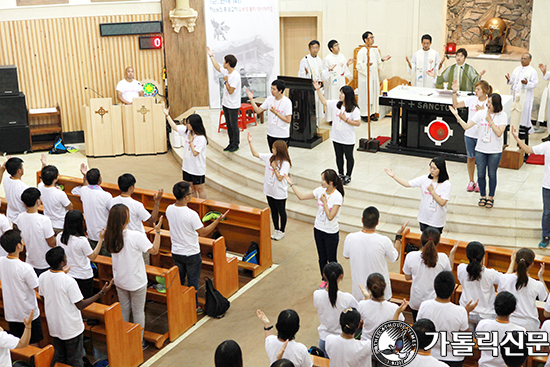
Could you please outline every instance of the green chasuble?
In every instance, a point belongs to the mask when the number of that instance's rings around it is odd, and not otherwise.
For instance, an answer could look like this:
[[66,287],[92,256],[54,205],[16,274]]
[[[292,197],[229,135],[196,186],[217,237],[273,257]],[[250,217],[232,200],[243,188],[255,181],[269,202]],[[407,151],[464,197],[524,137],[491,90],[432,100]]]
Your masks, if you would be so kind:
[[[476,70],[468,64],[464,63],[463,66],[462,75],[459,86],[459,90],[462,91],[473,92],[475,85],[479,80],[479,76]],[[452,84],[455,73],[456,68],[460,67],[455,63],[443,71],[440,76],[437,77],[436,86],[437,89],[443,89],[443,83],[446,82],[448,83],[447,89],[452,90]]]

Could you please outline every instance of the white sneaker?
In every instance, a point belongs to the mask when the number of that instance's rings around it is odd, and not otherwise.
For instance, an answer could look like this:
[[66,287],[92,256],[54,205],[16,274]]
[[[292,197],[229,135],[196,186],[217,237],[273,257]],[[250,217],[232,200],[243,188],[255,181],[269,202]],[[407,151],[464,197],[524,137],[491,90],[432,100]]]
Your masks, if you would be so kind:
[[283,239],[285,237],[285,233],[281,231],[278,231],[278,235],[279,235],[277,239],[278,241]]
[[278,230],[274,230],[271,236],[271,239],[274,240],[278,240],[278,232],[279,232]]

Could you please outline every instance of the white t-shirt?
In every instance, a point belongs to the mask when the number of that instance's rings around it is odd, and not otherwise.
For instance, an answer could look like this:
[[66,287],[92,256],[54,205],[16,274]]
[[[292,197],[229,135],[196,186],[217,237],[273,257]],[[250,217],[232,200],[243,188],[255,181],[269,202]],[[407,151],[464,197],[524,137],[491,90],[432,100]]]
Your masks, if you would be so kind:
[[183,149],[182,170],[191,175],[200,176],[204,176],[206,172],[206,155],[207,141],[205,136],[201,135],[195,135],[193,141],[194,150],[199,153],[196,157],[190,147],[189,134],[184,126],[178,126],[177,131],[183,138]]
[[366,233],[362,231],[348,234],[344,243],[343,255],[350,260],[352,283],[352,293],[359,302],[364,299],[363,295],[358,285],[360,284],[366,287],[366,281],[369,275],[376,272],[384,276],[386,283],[384,298],[388,301],[392,296],[391,285],[387,263],[386,259],[391,262],[395,262],[399,257],[399,253],[394,247],[390,239],[385,236],[375,233]]
[[7,257],[0,257],[0,281],[2,284],[2,292],[4,308],[4,317],[6,321],[23,323],[24,318],[28,317],[31,309],[34,309],[34,320],[40,316],[36,295],[34,289],[39,285],[37,276],[31,265],[25,263],[18,259],[11,259]]
[[403,274],[412,275],[412,282],[409,306],[414,310],[418,310],[422,301],[434,299],[436,296],[434,288],[434,279],[440,272],[445,270],[452,271],[448,256],[444,253],[438,253],[438,257],[436,265],[434,268],[429,268],[423,263],[421,250],[408,253],[406,256],[403,267]]
[[8,177],[3,180],[4,188],[7,204],[7,210],[6,214],[9,220],[13,223],[19,214],[26,211],[26,207],[21,199],[21,195],[29,186],[19,179],[15,179]]
[[[465,107],[468,108],[468,121],[472,120],[473,116],[478,112],[477,107],[478,105],[482,105],[486,110],[487,98],[482,103],[476,95],[467,97],[464,101]],[[471,138],[478,139],[478,127],[477,125],[467,130],[465,130],[464,135]]]
[[267,111],[268,117],[268,126],[267,135],[274,138],[290,138],[290,124],[282,120],[270,110],[273,106],[277,112],[286,117],[287,116],[292,115],[292,104],[291,100],[287,97],[283,95],[281,100],[277,101],[273,95],[267,97],[260,107]]
[[39,278],[39,293],[44,299],[46,316],[49,332],[52,337],[56,337],[62,340],[68,340],[74,338],[84,332],[84,326],[81,313],[75,304],[83,300],[82,294],[75,279],[61,271],[53,271],[49,270],[41,274]]
[[[417,320],[424,318],[430,319],[434,323],[436,331],[446,331],[448,341],[453,341],[451,332],[458,331],[466,331],[469,327],[468,318],[468,314],[465,308],[454,304],[450,302],[446,303],[442,303],[434,299],[430,300],[427,300],[422,303],[418,311]],[[464,359],[464,357],[457,357],[453,356],[451,344],[447,345],[447,354],[445,357],[441,356],[440,343],[439,345],[439,340],[431,350],[432,356],[439,360],[452,361],[460,361]]]
[[467,264],[459,264],[457,268],[457,277],[463,288],[459,303],[461,306],[465,307],[469,301],[476,302],[474,301],[479,300],[478,304],[471,314],[479,314],[481,318],[488,319],[497,317],[494,309],[495,293],[495,285],[498,285],[500,279],[503,274],[494,269],[483,267],[481,274],[481,279],[474,281],[469,281],[469,275],[467,271]]
[[425,355],[417,354],[413,360],[406,366],[411,367],[448,367],[448,365],[438,360],[432,356],[431,355],[427,356]]
[[[0,236],[5,232],[11,229],[11,225],[9,221],[5,215],[1,214],[0,215]],[[0,257],[6,256],[8,254],[7,253],[0,245]]]
[[221,67],[221,72],[223,76],[228,75],[227,85],[236,89],[230,95],[225,84],[223,87],[223,92],[222,105],[227,108],[232,109],[237,109],[241,107],[241,89],[242,91],[241,82],[241,74],[235,69],[230,75],[225,68]]
[[167,207],[166,213],[166,217],[169,223],[170,229],[170,234],[172,246],[172,254],[187,256],[195,255],[200,253],[199,236],[196,231],[204,227],[204,226],[197,212],[191,209],[187,206],[177,206],[173,204]]
[[[506,323],[503,323],[496,320],[481,320],[478,324],[476,328],[476,332],[484,331],[490,333],[494,331],[498,332],[499,344],[505,337],[507,331],[512,331],[516,330],[526,332],[525,328],[514,324],[510,322]],[[489,350],[485,351],[481,351],[481,356],[478,362],[480,367],[499,367],[506,366],[503,359],[502,360],[500,349],[499,349],[497,358],[492,356],[492,351]]]
[[[322,187],[319,187],[313,190],[313,194],[316,199],[318,199],[318,212],[316,216],[314,227],[315,228],[326,233],[331,234],[337,233],[339,230],[339,226],[338,221],[341,211],[341,207],[343,202],[343,198],[341,194],[338,190],[334,189],[333,193],[329,195],[326,195],[326,189]],[[329,221],[326,215],[322,201],[320,199],[323,194],[327,197],[327,205],[330,211],[334,205],[341,205],[337,212],[333,219]]]
[[52,222],[53,227],[57,229],[63,229],[65,216],[68,210],[65,208],[71,204],[70,200],[65,192],[55,187],[46,187],[43,182],[39,182],[38,188],[41,193],[41,198],[44,208],[44,213]]
[[[395,313],[399,306],[394,303],[386,301],[380,302],[371,299],[360,301],[357,309],[360,313],[363,321],[363,330],[361,338],[362,341],[371,340],[374,332],[382,323],[393,319]],[[399,320],[406,321],[402,312],[399,316]]]
[[545,161],[544,176],[542,184],[543,188],[550,189],[550,158],[549,156],[547,160],[547,155],[549,155],[550,153],[550,142],[542,142],[544,143],[532,147],[534,153],[537,154],[541,155],[545,155]]
[[106,227],[108,217],[111,206],[112,196],[110,193],[106,192],[98,185],[90,185],[81,187],[80,191],[80,195],[83,206],[83,211],[85,218],[88,238],[94,241],[98,241],[99,237],[100,231]]
[[[549,341],[550,339],[550,320],[545,320],[547,321],[544,321],[540,329],[542,331],[544,331],[548,333],[549,335]],[[549,358],[544,366],[546,367],[550,367],[550,358]]]
[[45,258],[45,254],[50,248],[50,247],[45,239],[50,238],[55,235],[50,218],[38,213],[30,213],[24,212],[19,215],[14,222],[17,226],[25,243],[26,253],[26,262],[28,263],[37,269],[43,269],[50,268]]
[[[288,185],[286,180],[283,177],[283,180],[279,180],[274,172],[274,170],[271,165],[270,160],[273,154],[267,153],[259,154],[259,159],[265,164],[264,183],[264,189],[263,191],[265,195],[273,198],[278,200],[287,199],[288,195],[287,188]],[[278,168],[280,175],[288,174],[290,169],[290,163],[286,161],[283,161]]]
[[368,367],[372,366],[372,349],[370,341],[361,341],[353,339],[345,339],[338,335],[328,335],[326,341],[325,348],[330,358],[330,367],[356,367],[354,366]]
[[[312,367],[313,365],[311,360],[307,349],[304,344],[292,340],[288,342],[287,346],[283,355],[283,358],[289,360],[293,363],[295,367]],[[277,355],[279,351],[284,343],[278,340],[277,336],[271,335],[265,338],[265,349],[271,364],[277,360]]]
[[314,305],[317,308],[320,324],[318,328],[319,336],[320,340],[326,340],[327,335],[340,335],[342,331],[339,320],[341,312],[346,309],[352,307],[357,308],[358,304],[354,297],[350,293],[339,291],[337,293],[336,305],[333,307],[330,302],[329,295],[327,290],[315,290],[313,295]]
[[128,229],[145,233],[143,222],[148,220],[152,215],[147,211],[142,203],[130,197],[117,196],[111,200],[111,207],[117,204],[123,204],[128,207],[130,219],[126,229]]
[[515,311],[510,316],[510,322],[524,327],[529,331],[535,331],[539,329],[540,324],[537,307],[535,301],[538,297],[539,301],[544,302],[548,296],[544,286],[541,282],[530,277],[526,285],[519,290],[516,290],[517,274],[503,274],[499,282],[498,292],[507,291],[511,293],[516,297],[517,303]]
[[63,248],[65,251],[68,265],[70,265],[70,269],[68,275],[76,279],[81,279],[81,280],[93,278],[93,273],[90,261],[88,257],[93,253],[91,246],[88,240],[85,236],[69,236],[68,243],[64,245],[61,241],[62,232],[56,236],[56,245]]
[[436,194],[441,198],[448,201],[451,197],[451,184],[449,179],[441,183],[433,183],[432,179],[428,178],[428,175],[415,178],[409,182],[410,187],[420,187],[422,191],[421,201],[418,216],[418,222],[437,228],[445,227],[448,202],[445,206],[439,205],[428,190],[429,185],[431,184],[435,190]]
[[117,253],[112,253],[112,261],[114,284],[118,287],[127,291],[135,291],[147,285],[147,277],[144,260],[142,254],[146,252],[154,246],[143,232],[124,229],[123,236],[124,245],[121,251]]
[[7,333],[6,331],[0,331],[0,366],[5,367],[12,367],[12,362],[10,352],[11,349],[16,349],[19,343],[19,338]]
[[358,127],[349,124],[339,118],[339,114],[343,111],[347,119],[355,121],[360,120],[360,108],[355,107],[351,113],[347,112],[343,104],[340,109],[337,108],[338,100],[327,100],[327,108],[330,109],[333,117],[332,121],[331,134],[330,136],[332,141],[338,143],[348,145],[354,145],[356,142],[356,128]]
[[[489,154],[502,153],[503,147],[503,134],[499,137],[495,134],[489,123],[486,120],[488,109],[480,110],[474,115],[472,119],[476,124],[478,131],[478,138],[475,150],[482,153]],[[491,114],[494,123],[497,127],[508,124],[507,116],[505,112],[502,111],[496,114]]]
[[131,103],[133,99],[139,97],[139,91],[143,91],[143,87],[140,82],[134,79],[132,82],[127,82],[125,78],[117,83],[116,90],[122,92],[122,98],[127,101]]

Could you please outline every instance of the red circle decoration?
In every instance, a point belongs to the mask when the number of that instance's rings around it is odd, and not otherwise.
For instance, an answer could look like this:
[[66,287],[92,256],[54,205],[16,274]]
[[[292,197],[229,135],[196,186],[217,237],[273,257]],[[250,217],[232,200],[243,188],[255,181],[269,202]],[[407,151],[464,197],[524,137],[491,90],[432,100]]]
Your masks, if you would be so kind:
[[442,141],[446,140],[449,136],[449,127],[445,122],[439,121],[434,121],[429,128],[429,134],[434,140],[438,141]]

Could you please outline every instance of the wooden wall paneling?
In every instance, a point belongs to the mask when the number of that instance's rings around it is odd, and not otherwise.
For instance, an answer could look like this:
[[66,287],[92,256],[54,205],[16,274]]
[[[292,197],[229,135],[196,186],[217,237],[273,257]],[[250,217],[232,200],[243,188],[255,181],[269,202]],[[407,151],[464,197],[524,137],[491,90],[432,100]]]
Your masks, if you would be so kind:
[[198,16],[194,32],[189,33],[186,27],[182,27],[179,33],[174,33],[169,17],[169,11],[175,8],[175,0],[163,0],[162,9],[164,28],[164,37],[169,97],[172,116],[178,116],[193,106],[209,106],[209,101],[206,44],[206,35],[204,11],[204,0],[190,0],[190,7],[198,11]]

